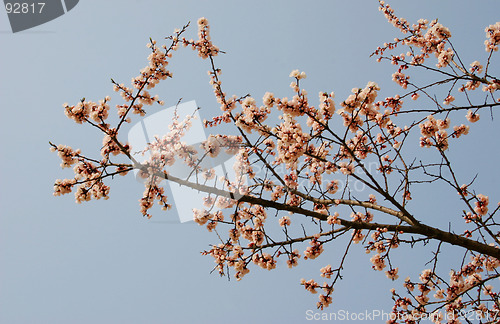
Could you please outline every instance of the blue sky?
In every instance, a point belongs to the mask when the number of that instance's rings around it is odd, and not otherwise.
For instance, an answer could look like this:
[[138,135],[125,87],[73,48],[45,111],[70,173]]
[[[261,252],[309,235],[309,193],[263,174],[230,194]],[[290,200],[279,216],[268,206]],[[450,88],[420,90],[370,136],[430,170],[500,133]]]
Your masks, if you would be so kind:
[[[196,20],[203,15],[210,21],[213,42],[228,53],[217,58],[227,92],[242,95],[249,93],[259,99],[268,90],[280,95],[290,95],[288,74],[294,69],[306,71],[308,76],[303,85],[312,95],[321,91],[335,91],[337,102],[348,96],[352,87],[364,87],[368,81],[375,81],[382,87],[381,96],[393,95],[398,90],[391,82],[392,67],[368,57],[378,45],[400,36],[377,9],[377,1],[247,1],[108,1],[82,0],[73,10],[58,19],[24,32],[11,34],[5,11],[0,10],[0,118],[1,150],[0,157],[0,323],[227,323],[305,323],[306,311],[314,308],[318,297],[308,293],[299,284],[300,278],[319,278],[319,269],[328,263],[335,264],[343,249],[332,246],[317,260],[305,262],[291,271],[283,265],[272,272],[255,269],[239,283],[211,273],[213,259],[199,255],[216,237],[194,223],[174,224],[148,221],[140,216],[138,201],[144,189],[130,176],[113,182],[110,200],[76,205],[72,196],[52,197],[52,186],[55,179],[70,175],[59,168],[59,158],[49,151],[48,141],[66,144],[95,156],[100,146],[102,136],[92,129],[76,124],[64,116],[62,102],[75,103],[83,97],[96,101],[112,93],[111,78],[127,84],[146,63],[148,37],[160,40],[188,21],[193,22],[188,35],[196,37]],[[499,1],[393,1],[395,11],[412,22],[420,18],[435,19],[451,29],[454,44],[467,62],[484,59],[484,27],[498,21]],[[401,288],[401,280],[392,285],[382,273],[372,271],[369,259],[361,247],[354,250],[347,263],[345,280],[336,287],[333,304],[329,310],[363,311],[377,309],[389,312],[392,305],[389,290],[393,286]],[[218,109],[207,76],[208,65],[188,49],[176,53],[170,64],[175,77],[156,89],[168,108],[180,99],[194,100],[209,113]],[[410,250],[400,268],[403,279],[417,261],[430,259],[431,255]],[[478,184],[498,198],[498,175],[478,177]],[[455,155],[479,170],[486,170],[494,165],[488,158],[477,161],[456,150]],[[499,133],[483,127],[476,140]],[[433,209],[424,204],[415,210],[423,214]],[[156,212],[153,219],[159,221],[169,216]],[[495,153],[486,152],[486,157],[496,158]],[[492,125],[486,119],[482,125]]]

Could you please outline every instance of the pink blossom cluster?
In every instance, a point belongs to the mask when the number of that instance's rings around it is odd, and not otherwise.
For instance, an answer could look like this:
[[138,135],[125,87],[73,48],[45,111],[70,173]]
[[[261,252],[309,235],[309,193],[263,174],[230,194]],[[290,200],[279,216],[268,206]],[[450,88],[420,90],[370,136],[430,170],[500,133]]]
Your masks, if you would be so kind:
[[478,215],[483,216],[488,212],[489,198],[489,197],[482,194],[477,194],[476,197],[477,201],[475,202],[475,206],[474,210]]
[[[448,66],[453,59],[454,53],[451,48],[445,49],[445,43],[451,36],[450,30],[436,21],[429,22],[423,19],[419,20],[417,24],[410,25],[405,19],[396,17],[393,9],[383,1],[379,1],[380,5],[379,10],[382,10],[387,19],[404,34],[410,34],[410,36],[400,39],[395,39],[394,43],[386,43],[383,48],[379,47],[374,54],[382,54],[387,49],[393,49],[399,44],[413,46],[421,48],[421,54],[417,54],[412,51],[408,52],[406,56],[411,57],[410,65],[422,65],[432,52],[438,60],[437,67],[442,68]],[[408,78],[401,73],[401,70],[407,68],[404,54],[391,58],[394,65],[401,65],[397,73],[393,77],[405,90],[409,82],[407,82]]]
[[304,280],[306,279],[301,279],[301,284],[305,286],[303,287],[310,292],[314,294],[317,293],[317,290],[319,286],[319,284],[312,279],[308,281]]
[[485,42],[486,51],[498,51],[498,45],[500,42],[500,22],[498,22],[485,28],[486,35],[487,39]]
[[279,225],[283,227],[285,226],[289,226],[291,225],[291,221],[289,216],[283,216],[279,221]]
[[267,253],[266,253],[259,254],[253,254],[252,259],[253,262],[259,266],[264,269],[271,270],[276,268],[276,263],[275,259],[269,254]]
[[[443,120],[441,119],[436,120],[433,115],[429,115],[426,121],[419,124],[421,135],[423,135],[420,139],[420,147],[429,147],[434,146],[441,151],[445,151],[449,146],[448,139],[451,137],[458,138],[462,135],[467,135],[469,132],[469,126],[462,124],[463,125],[453,127],[453,133],[449,136],[446,130],[450,125],[450,121],[448,118]],[[474,122],[479,119],[479,115],[474,113],[470,109],[466,117],[470,122]]]
[[105,200],[109,198],[108,196],[110,188],[101,181],[100,180],[102,174],[101,173],[96,166],[95,166],[90,162],[83,161],[74,166],[75,175],[75,179],[83,179],[81,184],[77,187],[75,194],[75,199],[78,204],[84,201],[90,201],[92,198],[97,199],[104,198]]
[[479,74],[483,72],[483,67],[480,63],[480,62],[476,60],[470,64],[471,67],[469,69],[470,73],[475,74],[473,73],[477,73]]
[[104,198],[105,200],[109,198],[109,187],[103,183],[102,179],[105,161],[97,161],[99,165],[80,155],[80,150],[73,150],[70,146],[59,145],[57,146],[51,143],[51,151],[57,152],[62,161],[61,167],[64,168],[73,166],[74,179],[57,179],[54,184],[54,196],[58,196],[70,193],[72,192],[74,186],[78,186],[75,192],[75,200],[78,204],[84,201],[89,201],[91,198],[98,199]]
[[359,243],[363,240],[365,236],[362,232],[361,230],[357,229],[352,231],[352,241],[354,244],[358,244]]
[[182,42],[184,46],[190,45],[193,50],[197,50],[199,56],[203,59],[205,59],[213,56],[217,56],[220,50],[217,46],[213,45],[210,35],[210,27],[206,18],[203,17],[197,20],[198,28],[198,41],[188,40],[182,37]]
[[392,76],[392,80],[399,85],[404,89],[408,89],[407,88],[409,81],[409,76],[397,71]]
[[74,150],[70,147],[65,145],[60,144],[56,147],[57,146],[52,146],[50,150],[53,152],[57,152],[62,161],[61,165],[61,168],[66,168],[70,167],[78,161],[78,158],[81,153],[81,149]]
[[[72,106],[66,103],[63,106],[67,117],[80,124],[89,123],[99,128],[104,134],[101,151],[103,161],[89,161],[79,157],[79,150],[72,152],[70,148],[60,147],[51,148],[57,151],[63,162],[62,166],[68,167],[76,162],[78,157],[78,165],[74,167],[75,180],[57,180],[54,187],[54,195],[65,194],[71,192],[73,186],[79,185],[75,194],[77,202],[88,201],[92,198],[97,199],[103,198],[107,200],[110,188],[103,183],[102,179],[118,174],[124,175],[133,168],[129,165],[110,163],[110,155],[114,156],[123,154],[130,158],[130,145],[120,142],[117,137],[119,129],[122,123],[131,121],[127,114],[131,111],[142,116],[146,113],[142,105],[150,105],[155,102],[163,104],[156,96],[152,96],[146,89],[151,89],[160,81],[172,76],[170,72],[166,70],[167,58],[171,56],[170,50],[177,48],[178,40],[174,40],[172,46],[168,49],[163,45],[163,51],[158,48],[152,39],[148,46],[153,51],[148,58],[149,65],[140,71],[140,75],[132,79],[132,87],[128,87],[123,84],[119,84],[112,80],[115,91],[120,93],[124,101],[131,103],[116,106],[120,122],[116,128],[112,128],[106,121],[109,116],[109,107],[108,102],[112,99],[108,96],[97,103],[83,99],[77,104]],[[166,203],[166,199],[161,188],[156,185],[157,179],[152,179],[145,192],[145,196],[140,200],[142,213],[149,216],[146,211],[151,207],[153,199],[159,199],[159,203],[165,208],[170,207]],[[161,169],[151,165],[142,166],[140,175],[147,178],[148,172],[155,172]],[[107,171],[107,167],[114,167],[116,171],[111,173]],[[94,162],[99,162],[98,166],[94,166]]]
[[377,228],[377,230],[371,233],[371,237],[374,241],[369,241],[366,247],[366,254],[370,253],[371,251],[375,251],[380,254],[380,253],[384,253],[391,249],[395,249],[399,247],[399,240],[397,235],[395,234],[390,238],[385,238],[383,234],[387,232],[387,228]]
[[223,135],[217,134],[215,135],[211,135],[204,141],[201,144],[202,149],[211,157],[217,157],[223,148],[227,154],[233,155],[239,152],[240,148],[241,148],[242,138],[241,136]]
[[363,124],[362,116],[365,116],[369,118],[375,118],[382,121],[382,115],[379,111],[379,106],[374,104],[377,96],[377,91],[380,89],[377,84],[373,82],[369,82],[365,88],[353,88],[350,96],[340,104],[343,107],[336,112],[344,118],[344,126],[348,127],[351,132],[356,133]]
[[399,269],[399,268],[395,267],[397,268],[395,268],[385,271],[385,273],[388,279],[393,280],[393,281],[398,279],[399,277],[398,273]]
[[485,92],[489,92],[492,93],[500,89],[500,80],[495,79],[491,81],[487,84],[482,86],[484,87],[481,89]]
[[101,100],[97,103],[83,99],[77,104],[73,106],[71,106],[66,103],[62,104],[65,109],[65,113],[68,118],[73,119],[77,123],[81,124],[86,122],[90,119],[97,123],[101,123],[108,118],[109,110],[109,105],[106,103],[110,100],[110,97],[107,97],[103,100]]
[[451,105],[449,104],[455,100],[455,97],[450,95],[449,95],[444,99],[443,104],[446,105]]
[[304,252],[304,258],[305,260],[310,259],[314,259],[321,255],[324,250],[323,247],[323,243],[322,243],[315,238],[314,238],[309,242],[310,246],[309,245]]
[[283,252],[281,250],[277,251],[276,255],[276,259],[277,258],[284,254],[287,255],[288,259],[286,261],[288,268],[292,268],[298,265],[298,260],[301,256],[297,248],[292,251],[289,251],[285,249]]
[[[148,46],[152,51],[148,58],[149,64],[144,68],[140,71],[140,75],[132,79],[132,83],[134,87],[139,90],[144,88],[149,89],[153,88],[161,81],[172,77],[172,73],[165,68],[168,64],[167,58],[171,56],[170,52],[160,50],[156,45],[156,41],[152,40],[148,45]],[[174,49],[178,46],[178,42],[174,42],[172,46]],[[153,101],[149,100],[145,100],[144,104],[149,104]],[[151,96],[143,95],[145,99]],[[163,49],[166,50],[166,46],[162,46]]]
[[54,187],[54,191],[53,196],[58,196],[66,194],[72,192],[72,188],[76,183],[76,179],[66,179],[60,180],[62,179],[57,179],[55,182]]
[[476,112],[471,111],[473,110],[468,110],[467,115],[466,113],[466,118],[467,118],[469,122],[473,123],[477,122],[480,118],[480,115]]
[[297,164],[297,160],[304,154],[307,149],[307,144],[310,138],[309,134],[303,132],[300,124],[290,115],[285,113],[283,116],[283,122],[278,126],[273,129],[273,133],[275,133],[278,138],[277,145],[278,156],[276,158],[276,163],[285,163],[288,168],[294,168]]
[[[128,87],[123,84],[119,84],[113,81],[114,85],[114,91],[119,93],[125,102],[131,102],[131,104],[116,105],[118,116],[128,123],[132,120],[126,116],[131,109],[133,113],[141,116],[145,115],[144,105],[153,105],[155,102],[163,106],[164,102],[159,99],[158,95],[153,96],[145,89],[152,89],[161,81],[172,77],[172,73],[166,69],[168,63],[167,58],[172,57],[171,50],[178,49],[178,38],[176,37],[168,50],[164,44],[161,48],[157,47],[155,40],[151,40],[146,46],[152,51],[148,58],[149,64],[140,71],[140,74],[132,79],[132,87]],[[134,95],[134,87],[138,91]]]
[[[214,262],[216,265],[216,269],[218,270],[219,274],[223,275],[226,263],[226,262],[231,261],[234,266],[238,266],[241,270],[242,269],[246,268],[246,265],[241,265],[237,261],[240,257],[239,253],[240,249],[236,246],[233,247],[236,248],[236,253],[230,256],[230,251],[232,250],[233,246],[229,244],[224,244],[220,243],[222,244],[213,245],[209,251],[205,251],[200,254],[205,255],[210,255],[214,258]],[[238,280],[246,274],[240,272]]]
[[278,110],[282,111],[285,114],[295,117],[302,116],[306,114],[311,114],[314,109],[310,107],[308,102],[307,91],[299,88],[299,80],[307,78],[305,72],[299,72],[299,70],[295,70],[291,72],[290,77],[294,77],[296,80],[291,83],[290,86],[296,94],[295,94],[290,101],[287,97],[281,98],[274,98],[273,102],[274,101]]
[[[319,294],[319,300],[317,303],[317,308],[322,310],[330,305],[333,301],[331,295],[334,290],[333,285],[328,285],[325,281],[322,286],[318,283],[312,279],[308,281],[301,279],[301,285],[303,285],[305,289],[313,294],[317,294],[317,289],[322,289],[325,294]],[[321,269],[322,273],[326,273],[324,271],[332,270],[329,265]]]
[[331,265],[328,265],[320,269],[321,273],[321,276],[330,279],[334,271],[332,270]]
[[325,92],[319,92],[319,112],[323,117],[326,121],[332,118],[334,113],[335,113],[335,104],[334,100],[335,96],[334,92],[329,93]]
[[130,154],[130,148],[129,144],[119,144],[116,138],[118,132],[116,128],[109,128],[106,132],[102,142],[101,155],[105,158],[109,157],[110,154],[114,155],[125,154]]
[[151,179],[151,181],[147,184],[145,189],[143,193],[143,197],[139,200],[141,209],[140,210],[141,214],[149,219],[153,216],[147,212],[152,207],[155,200],[158,200],[158,204],[161,205],[163,210],[169,210],[171,207],[171,205],[167,203],[167,196],[165,195],[165,191],[163,187],[161,187]]
[[[325,294],[320,294],[319,296],[319,300],[317,303],[317,308],[322,310],[327,307],[333,302],[332,298],[329,294],[323,295]],[[322,289],[326,290],[330,291],[328,287]],[[325,284],[326,286],[326,283]]]
[[[370,145],[368,137],[362,130],[358,130],[353,138],[348,139],[346,142],[346,146],[341,147],[341,156],[352,157],[353,152],[355,157],[361,160],[367,158],[368,154],[373,153],[373,147]],[[343,162],[338,164],[340,168],[340,171],[344,174],[353,174],[355,167],[351,163],[347,163]]]
[[374,270],[382,271],[386,266],[384,259],[380,254],[377,254],[370,258],[370,260],[372,263],[373,264],[372,267]]
[[[482,316],[490,316],[495,319],[499,310],[499,305],[493,302],[493,307],[489,308],[483,303],[490,301],[496,301],[499,295],[493,291],[491,285],[484,284],[489,280],[498,277],[496,270],[500,265],[499,259],[477,255],[470,257],[470,262],[462,266],[460,271],[451,270],[449,282],[445,283],[438,277],[432,269],[426,269],[422,271],[419,277],[419,282],[412,282],[409,277],[404,281],[404,286],[413,297],[416,303],[415,305],[410,298],[398,296],[393,289],[393,294],[396,302],[393,311],[395,314],[410,313],[416,316],[421,316],[427,312],[426,305],[442,305],[448,319],[451,319],[453,323],[457,323],[459,312],[468,307],[470,302],[465,301],[466,296],[472,294],[482,292],[485,297],[484,301],[480,299],[474,302],[476,311],[480,312]],[[439,321],[443,318],[442,314],[434,317],[434,323],[442,323]],[[437,315],[440,308],[439,306],[432,313]],[[431,301],[432,296],[435,300]]]
[[341,223],[339,219],[338,220],[339,214],[338,212],[334,212],[333,214],[328,216],[327,221],[328,224],[331,225],[338,224],[340,225]]
[[[449,122],[445,120],[436,120],[433,115],[429,115],[426,122],[419,124],[420,132],[423,137],[420,138],[420,146],[425,147],[435,146],[440,150],[445,151],[448,147],[448,134],[445,129],[449,128]],[[434,138],[434,142],[430,141]]]
[[259,129],[261,125],[267,118],[271,108],[267,106],[257,107],[255,99],[250,97],[246,97],[241,104],[242,108],[242,112],[235,116],[236,121],[236,125],[247,133],[251,133],[253,129]]
[[336,178],[335,180],[331,180],[327,185],[326,190],[329,194],[334,194],[338,191],[339,187],[339,182]]
[[195,115],[187,115],[184,120],[179,121],[179,117],[176,113],[169,127],[170,131],[160,138],[156,137],[154,142],[149,144],[145,151],[150,152],[150,158],[142,164],[145,165],[141,170],[154,176],[155,172],[163,172],[163,167],[173,165],[177,159],[178,159],[193,169],[201,170],[198,164],[198,152],[194,146],[186,144],[182,139],[184,135],[188,132],[191,127],[193,118],[196,118]]
[[454,126],[453,128],[454,132],[453,132],[452,136],[458,138],[462,135],[467,135],[470,127],[467,125],[462,124],[459,126]]

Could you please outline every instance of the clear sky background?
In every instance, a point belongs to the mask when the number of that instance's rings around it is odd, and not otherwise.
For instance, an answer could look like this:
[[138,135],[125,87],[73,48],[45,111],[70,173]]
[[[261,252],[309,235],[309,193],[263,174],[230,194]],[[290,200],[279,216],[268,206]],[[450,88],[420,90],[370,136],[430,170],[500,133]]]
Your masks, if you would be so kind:
[[[298,284],[301,278],[319,278],[319,269],[328,263],[335,265],[344,247],[330,246],[318,260],[303,262],[291,271],[281,262],[278,269],[270,272],[254,268],[240,283],[210,273],[214,259],[198,254],[216,241],[215,236],[193,223],[173,224],[161,221],[174,216],[156,212],[151,222],[141,217],[138,202],[144,188],[130,176],[112,182],[110,200],[76,205],[73,196],[52,197],[54,179],[70,176],[59,168],[60,159],[49,151],[48,141],[66,144],[95,156],[102,136],[89,127],[78,125],[64,116],[62,102],[75,103],[83,97],[96,101],[112,93],[111,78],[127,84],[147,63],[149,36],[159,41],[189,21],[193,22],[187,37],[196,38],[196,20],[203,16],[210,20],[213,42],[228,53],[217,58],[227,93],[242,95],[250,93],[259,100],[267,90],[281,96],[291,96],[288,74],[294,69],[306,70],[308,77],[303,84],[315,102],[318,91],[335,91],[337,103],[348,96],[352,87],[364,87],[369,80],[379,83],[383,97],[395,94],[398,89],[391,83],[392,65],[377,62],[368,56],[379,45],[400,36],[377,9],[378,1],[165,1],[139,0],[108,1],[82,0],[73,10],[52,22],[12,35],[5,10],[0,9],[0,148],[0,323],[306,323],[306,310],[315,310],[317,296],[307,292]],[[499,20],[499,1],[427,1],[392,1],[397,13],[412,22],[420,18],[435,19],[451,29],[454,44],[467,63],[477,59],[484,63],[484,27]],[[353,313],[376,309],[389,312],[392,306],[389,288],[400,288],[406,273],[417,273],[423,266],[413,269],[416,260],[429,260],[433,255],[415,252],[400,254],[400,280],[393,284],[380,272],[374,272],[361,246],[355,249],[346,266],[345,279],[336,286],[333,305],[326,311],[346,310]],[[209,113],[218,111],[207,76],[208,65],[189,50],[182,50],[170,61],[174,77],[155,90],[170,107],[182,97],[185,101],[194,100]],[[455,156],[463,159],[463,166],[484,170],[494,167],[498,146],[495,141],[492,152],[454,151]],[[498,175],[484,175],[477,180],[492,201],[499,201]],[[493,122],[485,118],[472,141],[498,135],[498,130],[489,130]],[[445,204],[439,209],[416,203],[414,210],[423,215],[428,212],[447,212]],[[475,158],[481,152],[484,159]]]

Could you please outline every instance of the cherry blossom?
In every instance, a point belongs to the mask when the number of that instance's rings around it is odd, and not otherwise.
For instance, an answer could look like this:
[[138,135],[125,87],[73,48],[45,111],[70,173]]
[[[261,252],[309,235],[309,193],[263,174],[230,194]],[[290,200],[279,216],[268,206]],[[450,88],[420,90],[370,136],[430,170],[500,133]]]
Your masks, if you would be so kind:
[[[110,114],[112,97],[94,101],[83,98],[74,104],[63,104],[64,114],[74,122],[98,129],[102,134],[102,141],[96,144],[101,156],[91,158],[68,146],[49,143],[61,160],[61,168],[72,168],[73,178],[55,180],[53,195],[60,196],[73,192],[77,203],[108,198],[114,175],[124,175],[135,169],[145,185],[139,201],[139,212],[150,219],[155,202],[166,212],[171,208],[164,185],[168,181],[205,193],[202,209],[193,209],[193,221],[215,235],[216,242],[201,253],[213,257],[214,267],[221,276],[232,273],[239,282],[256,267],[271,270],[285,265],[292,269],[309,260],[323,260],[329,249],[344,249],[344,257],[320,269],[319,276],[329,281],[321,284],[313,279],[300,281],[306,290],[319,296],[316,307],[321,310],[335,303],[334,285],[345,276],[343,264],[351,249],[360,247],[369,255],[365,260],[368,269],[382,272],[401,289],[391,289],[394,307],[395,322],[417,323],[424,315],[436,323],[458,323],[461,312],[476,311],[486,318],[494,318],[499,311],[497,278],[500,265],[500,224],[495,220],[500,206],[492,203],[496,196],[482,194],[475,180],[480,170],[458,170],[452,162],[451,150],[473,150],[463,145],[463,135],[472,136],[483,111],[494,110],[500,103],[497,93],[500,83],[490,65],[500,41],[500,21],[486,28],[486,56],[467,65],[463,64],[453,43],[451,30],[436,20],[420,19],[414,23],[397,16],[394,9],[381,0],[379,8],[386,18],[402,35],[376,49],[373,54],[379,62],[388,61],[393,72],[386,75],[399,86],[399,93],[385,94],[377,82],[369,81],[336,99],[334,91],[320,91],[316,100],[308,97],[306,72],[296,69],[290,72],[290,88],[284,93],[267,91],[257,96],[227,95],[216,58],[222,51],[211,41],[209,20],[199,18],[197,40],[185,39],[188,24],[166,38],[167,44],[161,46],[151,39],[147,45],[148,63],[128,85],[112,81],[113,89],[123,101],[114,105],[117,115]],[[182,46],[191,48],[209,64],[208,82],[213,91],[219,115],[202,123],[214,133],[196,145],[187,144],[183,137],[190,132],[196,114],[181,117],[176,113],[165,134],[156,137],[144,148],[133,148],[120,138],[128,123],[146,116],[154,106],[166,103],[154,91],[158,83],[175,76],[167,69],[170,59]],[[393,251],[402,247],[428,250],[434,256],[416,279],[398,280],[405,261]],[[442,209],[432,199],[421,201],[414,189],[425,186],[430,193],[437,182],[457,194],[455,203]],[[204,163],[220,156],[223,152],[233,156],[235,177],[220,174]],[[438,210],[446,210],[446,215],[430,215],[454,226],[441,227],[426,215],[419,214],[419,203],[432,204]],[[189,177],[182,177],[167,168],[179,162],[192,170]],[[456,264],[445,264],[440,257],[441,249],[454,250]],[[433,76],[428,81],[414,78],[416,70]],[[148,157],[139,163],[137,155]]]

